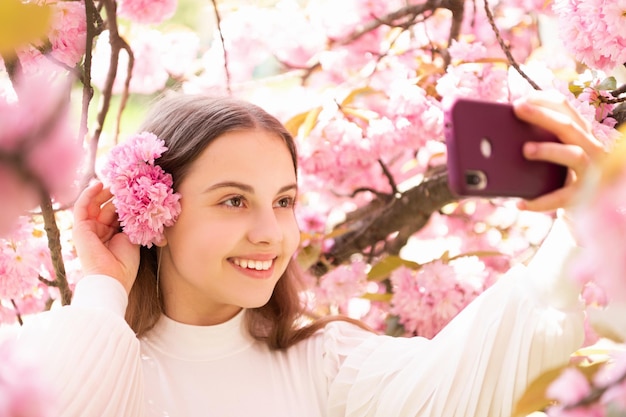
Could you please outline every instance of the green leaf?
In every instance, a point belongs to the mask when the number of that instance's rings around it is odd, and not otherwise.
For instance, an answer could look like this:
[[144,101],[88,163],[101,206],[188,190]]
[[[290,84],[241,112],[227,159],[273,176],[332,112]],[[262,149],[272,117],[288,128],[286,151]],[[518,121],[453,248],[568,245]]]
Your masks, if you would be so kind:
[[380,281],[388,277],[390,273],[396,269],[401,266],[405,266],[414,269],[418,269],[422,266],[415,262],[406,260],[399,257],[390,255],[384,258],[379,262],[372,267],[368,274],[368,280],[375,281]]
[[598,90],[604,91],[605,90],[615,90],[617,87],[617,81],[615,77],[611,76],[606,78],[595,88]]

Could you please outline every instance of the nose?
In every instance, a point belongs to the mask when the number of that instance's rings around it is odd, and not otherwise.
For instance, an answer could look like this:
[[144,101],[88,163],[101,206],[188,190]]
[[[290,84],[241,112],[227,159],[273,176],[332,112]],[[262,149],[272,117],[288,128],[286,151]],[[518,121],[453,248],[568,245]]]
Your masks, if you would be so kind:
[[278,216],[273,208],[264,208],[258,210],[256,214],[252,219],[248,234],[248,239],[255,244],[274,244],[282,242],[284,233],[282,225]]

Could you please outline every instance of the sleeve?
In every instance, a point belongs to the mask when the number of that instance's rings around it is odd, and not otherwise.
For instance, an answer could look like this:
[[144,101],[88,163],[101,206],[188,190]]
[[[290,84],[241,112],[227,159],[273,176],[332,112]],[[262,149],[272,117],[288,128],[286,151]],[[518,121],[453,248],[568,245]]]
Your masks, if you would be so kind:
[[326,334],[325,372],[329,382],[328,416],[333,417],[379,416],[390,417],[426,416],[447,417],[509,417],[518,399],[531,381],[543,371],[568,362],[570,356],[583,342],[583,314],[576,287],[564,275],[564,264],[575,249],[572,237],[563,225],[555,223],[550,235],[531,264],[514,268],[467,307],[431,340],[423,338],[397,338],[386,336],[356,336],[357,330],[337,324],[329,325]]
[[111,417],[144,415],[143,379],[140,360],[139,341],[124,319],[127,297],[125,290],[117,281],[107,276],[90,276],[82,279],[76,286],[73,304],[33,316],[21,329],[17,338],[18,346],[37,355],[44,379],[54,382],[51,388],[60,415],[67,417],[88,416]]

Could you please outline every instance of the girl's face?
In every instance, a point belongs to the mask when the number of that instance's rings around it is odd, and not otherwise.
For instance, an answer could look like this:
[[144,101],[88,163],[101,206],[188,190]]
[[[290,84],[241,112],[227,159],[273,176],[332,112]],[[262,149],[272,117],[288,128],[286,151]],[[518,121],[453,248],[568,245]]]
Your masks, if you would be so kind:
[[282,138],[275,134],[260,130],[247,130],[226,133],[212,142],[192,165],[177,191],[181,193],[182,211],[176,223],[165,231],[166,243],[161,249],[160,277],[166,313],[171,319],[188,324],[207,325],[221,323],[232,317],[242,308],[260,307],[268,301],[278,280],[285,270],[299,243],[299,232],[294,213],[294,203],[297,191],[296,176],[291,155]]

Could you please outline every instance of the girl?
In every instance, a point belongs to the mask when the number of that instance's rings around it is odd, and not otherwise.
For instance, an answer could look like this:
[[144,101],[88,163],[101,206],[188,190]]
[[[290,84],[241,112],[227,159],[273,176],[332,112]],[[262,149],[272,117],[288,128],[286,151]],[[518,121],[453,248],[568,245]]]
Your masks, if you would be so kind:
[[[472,303],[433,339],[381,337],[348,320],[324,319],[303,327],[304,310],[299,302],[292,256],[297,249],[299,236],[293,205],[297,195],[296,154],[293,139],[279,122],[258,107],[233,99],[182,95],[163,99],[150,112],[142,129],[165,141],[168,150],[155,162],[173,178],[173,187],[180,196],[180,214],[149,247],[132,244],[120,228],[109,190],[98,183],[87,188],[75,204],[74,240],[86,277],[78,283],[72,305],[42,314],[23,328],[21,339],[24,344],[35,344],[46,359],[48,376],[56,383],[62,416],[233,416],[290,417],[435,416],[509,416],[517,399],[534,377],[546,369],[563,364],[583,341],[582,316],[577,290],[561,275],[560,266],[576,247],[565,226],[559,220],[530,266],[515,268]],[[531,210],[552,210],[568,204],[589,162],[603,150],[579,115],[560,99],[540,94],[515,104],[517,116],[557,133],[563,144],[528,143],[524,151],[527,158],[546,160],[566,165],[572,170],[571,180],[563,189],[524,204]]]

